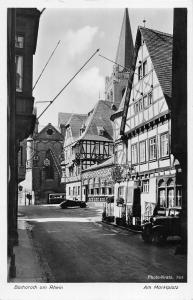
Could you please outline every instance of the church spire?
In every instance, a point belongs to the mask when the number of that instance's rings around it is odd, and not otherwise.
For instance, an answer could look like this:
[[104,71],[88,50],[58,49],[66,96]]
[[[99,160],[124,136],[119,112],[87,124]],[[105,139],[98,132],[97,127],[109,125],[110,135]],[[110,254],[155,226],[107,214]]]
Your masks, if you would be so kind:
[[[124,14],[124,16],[120,34],[118,47],[115,61],[116,63],[126,67],[129,68],[132,66],[132,62],[134,50],[133,42],[130,24],[128,9],[126,7]],[[119,70],[121,71],[124,69],[120,67],[119,66]]]

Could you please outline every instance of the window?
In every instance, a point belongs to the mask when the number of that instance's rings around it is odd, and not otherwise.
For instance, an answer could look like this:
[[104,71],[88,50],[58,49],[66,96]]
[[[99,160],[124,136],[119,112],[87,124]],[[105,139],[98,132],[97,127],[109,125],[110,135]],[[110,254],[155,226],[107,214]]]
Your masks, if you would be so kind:
[[16,91],[18,92],[22,92],[23,86],[23,56],[20,55],[16,55]]
[[162,134],[160,137],[160,147],[161,149],[160,148],[161,157],[165,157],[169,155],[169,137],[168,133],[164,133],[166,134]]
[[182,206],[180,205],[181,201],[181,186],[177,187],[176,196],[176,202],[175,200],[174,185],[175,183],[173,178],[169,178],[167,181],[167,186],[166,183],[162,178],[159,182],[158,185],[158,204],[160,204],[160,207],[167,207]]
[[90,194],[93,195],[94,193],[94,189],[92,187],[90,190]]
[[172,187],[173,188],[168,188],[168,196],[167,194],[168,198],[168,207],[174,207],[174,188]]
[[153,98],[152,93],[151,91],[149,94],[148,92],[148,105],[151,105],[152,103]]
[[132,164],[136,164],[137,162],[137,144],[135,144],[131,146],[131,154]]
[[123,197],[124,195],[124,186],[120,186],[118,189],[118,193],[119,197]]
[[166,193],[165,189],[159,189],[159,199],[160,207],[166,207]]
[[103,136],[105,132],[105,130],[103,126],[97,126],[98,135]]
[[108,193],[110,196],[113,192],[112,188],[110,186],[108,189]]
[[73,197],[76,193],[75,192],[75,187],[73,187]]
[[142,67],[141,64],[138,68],[138,82],[142,77]]
[[167,182],[167,203],[168,207],[173,207],[175,206],[174,199],[174,180],[171,178],[169,178]]
[[71,195],[71,187],[69,187],[69,195]]
[[176,191],[176,206],[182,206],[182,186],[177,186]]
[[15,47],[18,48],[23,48],[24,46],[24,37],[20,35],[16,35],[15,40]]
[[101,187],[103,188],[101,189],[102,191],[101,190],[102,195],[105,195],[105,187]]
[[142,99],[140,100],[139,101],[139,111],[143,110],[143,103]]
[[54,132],[50,127],[47,131],[48,136],[49,135],[52,135]]
[[156,159],[156,137],[154,137],[150,139],[149,142],[149,159],[151,160]]
[[99,195],[99,188],[95,188],[95,195]]
[[139,154],[140,162],[145,162],[146,160],[146,143],[147,142],[143,141],[141,143],[140,141],[139,148]]
[[80,195],[80,186],[78,186],[78,195]]
[[143,64],[143,78],[146,74],[147,76],[147,70],[148,72],[147,67],[147,61],[144,61]]
[[148,193],[149,191],[149,180],[143,180],[142,183],[142,189],[143,193]]
[[148,99],[147,95],[143,97],[143,104],[144,108],[148,107]]
[[138,113],[139,109],[139,105],[138,101],[135,105],[135,113]]

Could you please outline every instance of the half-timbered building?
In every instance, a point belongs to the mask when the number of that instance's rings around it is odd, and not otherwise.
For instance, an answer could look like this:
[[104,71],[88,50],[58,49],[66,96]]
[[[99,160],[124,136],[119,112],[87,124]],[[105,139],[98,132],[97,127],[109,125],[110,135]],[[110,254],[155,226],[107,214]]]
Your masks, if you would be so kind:
[[72,114],[65,126],[64,155],[64,167],[65,169],[63,173],[65,177],[66,189],[66,197],[69,199],[86,199],[83,195],[87,195],[88,186],[82,186],[82,171],[99,162],[101,162],[109,158],[113,153],[113,127],[110,118],[113,111],[111,107],[112,103],[108,101],[99,100],[93,109],[86,115]]
[[180,179],[181,169],[179,163],[171,153],[171,110],[172,92],[171,88],[172,82],[172,47],[173,39],[171,35],[153,30],[143,27],[139,27],[136,38],[134,64],[135,68],[129,82],[128,86],[129,92],[125,102],[121,126],[121,133],[125,143],[125,149],[117,156],[124,156],[126,161],[127,168],[126,177],[122,178],[121,182],[116,183],[115,194],[119,191],[125,201],[127,217],[132,213],[132,220],[133,224],[138,224],[151,215],[156,204],[162,207],[182,206],[182,188]]

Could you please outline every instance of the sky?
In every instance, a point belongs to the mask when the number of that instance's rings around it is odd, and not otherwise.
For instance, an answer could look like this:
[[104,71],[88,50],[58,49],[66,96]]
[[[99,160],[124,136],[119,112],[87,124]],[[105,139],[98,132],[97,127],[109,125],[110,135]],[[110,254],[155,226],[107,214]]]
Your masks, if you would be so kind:
[[[124,12],[124,8],[66,8],[62,9],[50,8],[46,8],[42,14],[40,20],[36,53],[34,57],[34,84],[59,40],[61,40],[54,54],[34,90],[33,94],[35,98],[37,110],[37,117],[49,103],[38,103],[38,101],[51,101],[97,49],[100,48],[100,54],[112,60],[115,60]],[[113,64],[101,57],[97,53],[69,85],[64,90],[61,94],[42,116],[39,120],[40,127],[51,123],[57,127],[58,121],[58,112],[79,113],[88,113],[94,106],[99,99],[104,99],[105,76],[109,76],[112,72]],[[146,19],[146,27],[172,34],[173,28],[173,8],[157,9],[158,8],[147,9],[139,9],[129,9],[129,14],[132,33],[134,44],[138,26],[143,26],[143,20]]]

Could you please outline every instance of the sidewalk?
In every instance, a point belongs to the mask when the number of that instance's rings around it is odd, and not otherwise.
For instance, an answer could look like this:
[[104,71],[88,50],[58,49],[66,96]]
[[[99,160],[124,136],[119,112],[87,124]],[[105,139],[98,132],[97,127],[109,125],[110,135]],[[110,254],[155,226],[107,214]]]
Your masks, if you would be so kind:
[[19,241],[19,245],[14,248],[15,257],[16,271],[16,277],[14,278],[9,279],[10,282],[47,282],[46,278],[42,271],[40,266],[39,263],[38,257],[33,246],[33,242],[30,238],[30,229],[27,225],[25,221],[21,219],[18,219],[18,229]]
[[125,226],[118,225],[112,222],[109,222],[105,220],[102,220],[101,222],[115,227],[128,231],[129,231],[140,234],[143,232],[141,230],[137,230],[127,227],[123,227]]

